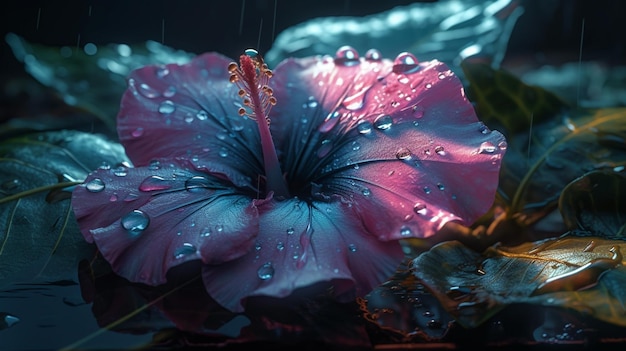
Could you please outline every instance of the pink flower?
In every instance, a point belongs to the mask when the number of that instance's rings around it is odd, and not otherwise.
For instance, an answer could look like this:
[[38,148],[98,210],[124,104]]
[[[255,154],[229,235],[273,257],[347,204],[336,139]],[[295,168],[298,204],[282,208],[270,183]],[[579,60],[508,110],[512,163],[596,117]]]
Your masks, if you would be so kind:
[[202,54],[186,65],[146,66],[131,73],[118,117],[118,134],[134,166],[95,170],[73,193],[73,207],[83,234],[88,242],[94,242],[116,273],[134,282],[156,285],[166,283],[169,269],[188,261],[201,262],[205,290],[219,303],[230,310],[241,311],[247,296],[285,297],[301,287],[332,286],[332,293],[341,300],[364,295],[392,274],[403,258],[399,239],[433,236],[449,220],[469,225],[490,208],[497,186],[500,163],[506,147],[504,136],[479,122],[458,78],[441,61],[419,62],[412,54],[402,53],[391,62],[372,49],[361,59],[353,49],[343,46],[334,57],[314,57],[286,60],[270,72],[259,57],[242,55],[240,64],[229,67],[230,59],[215,53]]

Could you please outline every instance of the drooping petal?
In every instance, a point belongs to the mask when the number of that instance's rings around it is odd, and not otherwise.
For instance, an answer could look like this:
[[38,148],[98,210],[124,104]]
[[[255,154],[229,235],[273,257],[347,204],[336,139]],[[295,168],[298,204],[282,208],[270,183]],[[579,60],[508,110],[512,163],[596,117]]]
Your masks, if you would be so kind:
[[122,99],[118,120],[118,134],[130,158],[136,166],[144,166],[156,158],[183,158],[192,160],[195,168],[221,174],[239,186],[250,185],[250,177],[256,176],[262,168],[262,161],[255,122],[238,115],[237,111],[241,104],[236,87],[229,82],[228,65],[232,60],[214,52],[195,57],[191,62],[183,65],[147,66],[133,71],[128,78],[128,88]]
[[[310,58],[287,61],[275,69],[277,81],[291,87],[288,94],[274,88],[276,96],[285,106],[275,108],[274,123],[283,127],[278,129],[279,147],[288,151],[287,160],[293,160],[294,167],[288,161],[287,178],[306,179],[320,186],[316,191],[320,196],[340,195],[347,201],[352,201],[369,231],[383,240],[430,236],[452,219],[469,225],[488,210],[494,199],[501,161],[506,149],[506,140],[500,132],[490,130],[478,120],[472,106],[465,96],[461,82],[443,63],[436,61],[419,63],[412,54],[402,53],[392,62],[371,54],[364,59],[345,48],[338,52],[338,58]],[[301,117],[290,122],[282,110],[288,108]]]
[[186,165],[162,160],[147,167],[129,168],[100,169],[90,174],[84,183],[74,189],[72,201],[80,228],[87,241],[95,243],[104,257],[112,266],[115,272],[131,281],[156,285],[165,283],[167,271],[172,267],[191,260],[201,260],[205,263],[217,264],[240,257],[249,251],[258,231],[258,212],[253,200],[246,196],[238,194],[222,180],[211,175],[190,170]]
[[219,303],[230,310],[241,311],[244,298],[252,296],[286,297],[298,289],[325,282],[332,286],[333,293],[338,299],[362,296],[390,276],[404,256],[398,242],[381,242],[364,227],[358,215],[350,206],[336,198],[329,202],[314,202],[310,204],[296,198],[280,202],[273,201],[260,204],[259,235],[256,239],[254,249],[248,254],[234,261],[218,265],[204,265],[203,277],[207,291]]

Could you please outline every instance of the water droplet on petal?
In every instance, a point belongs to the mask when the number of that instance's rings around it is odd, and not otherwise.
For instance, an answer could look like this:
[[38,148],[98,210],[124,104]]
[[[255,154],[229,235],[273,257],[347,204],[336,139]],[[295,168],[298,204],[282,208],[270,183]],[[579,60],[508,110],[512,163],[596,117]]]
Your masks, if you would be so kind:
[[113,173],[115,176],[122,177],[126,176],[128,173],[127,174],[127,169],[123,166],[119,166],[113,170]]
[[193,244],[189,243],[185,243],[180,247],[179,247],[174,251],[174,255],[175,259],[180,259],[184,257],[185,256],[193,254],[197,252],[197,249]]
[[351,252],[356,252],[357,250],[357,248],[355,244],[349,244],[348,246],[348,250]]
[[425,86],[426,89],[428,89],[432,88],[432,84],[431,83],[427,83]]
[[481,122],[481,124],[479,128],[479,131],[483,134],[488,134],[490,131],[488,127]]
[[155,175],[145,178],[139,186],[139,190],[145,192],[164,190],[171,188],[171,184],[165,178],[158,176]]
[[208,117],[208,113],[204,110],[199,110],[196,115],[196,117],[197,119],[202,121],[207,119]]
[[382,60],[382,56],[379,50],[375,49],[371,48],[373,49],[370,49],[366,52],[365,57],[367,60],[374,61],[380,61]]
[[211,181],[207,178],[203,176],[194,176],[185,181],[185,186],[186,190],[192,192],[196,192],[210,190],[211,188]]
[[407,161],[412,159],[412,152],[407,148],[400,148],[396,153],[396,157],[397,159]]
[[359,61],[359,56],[357,50],[356,50],[350,46],[341,46],[337,51],[335,55],[335,63],[337,64],[344,65],[348,66],[357,64]]
[[425,186],[424,185],[423,190],[426,194],[430,194],[431,193],[431,189],[427,186]]
[[412,233],[411,229],[407,226],[402,226],[400,230],[400,235],[403,236],[407,236],[412,235]]
[[158,112],[162,113],[163,114],[170,114],[174,112],[176,108],[174,103],[173,102],[169,100],[162,101],[158,108]]
[[294,228],[291,227],[287,229],[286,232],[289,236],[290,235],[294,234],[295,231]]
[[275,270],[271,262],[267,262],[258,268],[257,273],[258,277],[262,280],[267,280],[271,279],[274,275]]
[[276,247],[277,249],[277,250],[281,251],[283,250],[285,246],[284,247],[284,243],[280,242],[278,242]]
[[412,73],[416,72],[419,68],[419,62],[417,58],[412,54],[407,52],[403,52],[396,57],[394,61],[393,72],[398,73]]
[[168,98],[173,97],[176,93],[176,87],[172,86],[170,86],[163,92],[163,96]]
[[374,123],[374,125],[377,129],[382,130],[386,130],[390,128],[392,126],[393,122],[392,117],[388,115],[382,115],[378,116]]
[[103,191],[105,188],[105,183],[99,178],[95,178],[86,183],[86,189],[90,192],[95,193]]
[[166,67],[165,66],[157,68],[156,73],[159,78],[162,78],[169,74],[169,69]]
[[506,141],[500,141],[498,144],[498,148],[503,151],[507,149],[508,145]]
[[140,210],[134,210],[123,216],[121,220],[121,225],[130,235],[135,236],[139,235],[149,226],[150,220],[147,214]]
[[219,224],[215,226],[215,230],[219,233],[223,232],[224,230],[224,226],[221,224]]
[[413,208],[414,212],[421,215],[426,215],[427,211],[427,206],[424,204],[420,203],[416,203]]
[[441,183],[438,183],[437,185],[438,189],[442,191],[445,190],[445,186]]
[[413,116],[418,119],[422,118],[423,117],[425,112],[423,107],[415,105],[412,109],[413,113]]
[[319,127],[318,130],[323,133],[329,132],[333,128],[336,126],[339,121],[339,116],[341,115],[338,110],[333,112],[329,113],[322,123]]
[[370,196],[371,194],[371,190],[368,188],[363,188],[361,192],[364,196]]
[[144,83],[143,83],[139,85],[139,89],[137,90],[141,93],[140,94],[148,98],[154,98],[160,96],[159,92],[155,89]]
[[135,138],[142,136],[144,132],[144,129],[142,127],[138,127],[131,133],[132,137],[136,137]]
[[360,134],[366,135],[371,133],[372,129],[372,124],[368,121],[360,121],[357,125],[357,129]]
[[152,170],[156,170],[160,169],[160,162],[157,160],[151,160],[149,164],[149,169]]
[[488,141],[486,141],[482,143],[481,144],[478,152],[482,154],[490,153],[494,153],[496,150],[496,146],[492,143]]
[[223,148],[220,148],[219,153],[218,153],[220,157],[225,158],[228,156],[228,151],[225,147],[221,147]]
[[436,146],[434,150],[436,154],[437,154],[441,156],[447,155],[446,154],[445,150],[443,146]]
[[351,148],[353,151],[357,151],[361,148],[361,144],[357,141],[353,141],[351,144]]

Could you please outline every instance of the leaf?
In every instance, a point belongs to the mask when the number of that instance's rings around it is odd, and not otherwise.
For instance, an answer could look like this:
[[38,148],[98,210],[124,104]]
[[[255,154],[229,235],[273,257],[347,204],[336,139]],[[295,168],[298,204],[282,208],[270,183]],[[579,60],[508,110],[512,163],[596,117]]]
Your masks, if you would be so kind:
[[115,130],[115,118],[117,114],[121,97],[126,87],[126,75],[134,69],[150,64],[187,63],[193,55],[179,50],[175,50],[153,41],[147,41],[144,45],[131,47],[125,44],[111,44],[97,47],[93,44],[87,44],[84,50],[66,46],[60,48],[28,43],[21,37],[13,33],[8,33],[5,38],[17,59],[25,64],[25,70],[41,83],[56,90],[68,105],[80,107],[98,116],[111,130]]
[[626,239],[626,192],[626,177],[622,173],[617,173],[612,170],[590,172],[576,179],[564,188],[559,200],[559,207],[565,223],[570,230],[583,230],[597,236],[614,239]]
[[40,133],[6,140],[0,143],[0,233],[0,287],[12,282],[52,281],[75,278],[78,259],[93,255],[93,248],[85,242],[78,229],[70,203],[70,187],[83,180],[91,170],[103,165],[108,165],[128,161],[121,146],[95,135],[68,131]]
[[273,66],[285,58],[333,54],[343,45],[349,44],[364,56],[371,47],[379,50],[383,57],[394,57],[405,50],[416,54],[421,61],[437,59],[453,67],[457,67],[462,57],[476,57],[493,62],[497,67],[504,56],[510,33],[523,10],[518,1],[473,1],[455,1],[419,2],[405,6],[399,6],[387,11],[363,17],[326,17],[313,19],[289,28],[279,34],[264,59]]
[[530,242],[514,247],[492,247],[481,254],[469,249],[456,241],[443,242],[414,259],[412,265],[416,276],[440,301],[446,310],[462,325],[470,328],[477,327],[507,306],[514,304],[529,304],[573,309],[593,318],[626,327],[626,320],[622,317],[626,311],[626,291],[622,288],[626,282],[626,269],[620,251],[626,249],[624,242],[594,237],[586,238],[563,237],[558,239],[550,239],[540,242]]

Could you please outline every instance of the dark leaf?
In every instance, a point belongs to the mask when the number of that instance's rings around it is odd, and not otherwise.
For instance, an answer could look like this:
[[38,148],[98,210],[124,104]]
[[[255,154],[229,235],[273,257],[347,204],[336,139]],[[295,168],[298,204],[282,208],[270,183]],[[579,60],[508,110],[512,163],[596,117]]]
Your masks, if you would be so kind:
[[469,249],[456,241],[445,242],[435,246],[415,259],[412,264],[416,277],[438,298],[446,310],[464,327],[477,327],[508,305],[525,303],[529,304],[573,309],[596,319],[626,327],[626,320],[622,317],[626,311],[626,293],[623,288],[626,283],[626,271],[620,251],[626,249],[622,241],[613,241],[595,237],[585,238],[564,238],[535,242],[530,242],[514,247],[492,247],[481,254]]
[[570,230],[583,230],[597,236],[615,239],[625,239],[626,233],[626,178],[623,174],[608,170],[603,171],[594,171],[586,174],[576,179],[564,188],[559,200],[559,207],[565,223]]
[[78,229],[68,196],[72,186],[83,180],[92,169],[127,161],[122,147],[95,135],[76,132],[64,131],[34,134],[6,140],[0,144],[0,240],[0,286],[13,282],[53,281],[65,279],[75,280],[76,269],[78,260],[93,254],[93,248],[85,242]]
[[24,63],[26,71],[41,83],[56,90],[68,105],[80,107],[96,115],[113,131],[121,97],[126,87],[126,75],[134,69],[150,64],[187,63],[193,55],[179,50],[175,50],[150,40],[143,46],[135,46],[131,47],[125,44],[111,44],[98,47],[90,43],[80,50],[75,47],[49,47],[37,44],[30,44],[14,33],[9,33],[6,37],[7,42],[18,60]]

